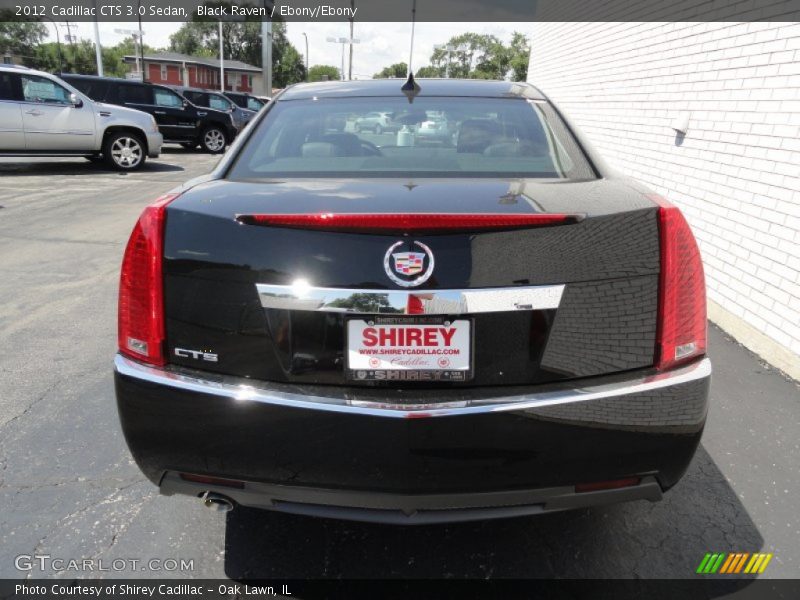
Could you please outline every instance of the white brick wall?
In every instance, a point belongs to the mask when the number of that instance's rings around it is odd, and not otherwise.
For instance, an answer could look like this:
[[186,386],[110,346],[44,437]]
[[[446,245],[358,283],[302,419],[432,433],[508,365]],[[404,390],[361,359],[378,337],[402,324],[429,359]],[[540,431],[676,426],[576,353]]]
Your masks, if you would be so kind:
[[[611,165],[643,181],[681,207],[696,233],[705,262],[710,307],[723,311],[750,327],[735,327],[741,342],[758,350],[765,346],[752,340],[762,335],[779,347],[776,364],[797,378],[800,358],[800,23],[763,22],[673,23],[546,23],[533,24],[529,80],[549,95],[573,119]],[[675,118],[690,113],[688,135],[681,141],[670,127]]]

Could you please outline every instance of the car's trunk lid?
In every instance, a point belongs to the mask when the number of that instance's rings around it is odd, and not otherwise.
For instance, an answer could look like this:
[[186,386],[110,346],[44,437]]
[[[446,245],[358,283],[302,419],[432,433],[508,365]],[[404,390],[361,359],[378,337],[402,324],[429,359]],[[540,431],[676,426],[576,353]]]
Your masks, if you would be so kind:
[[[490,179],[409,180],[375,179],[353,180],[330,179],[254,182],[209,181],[188,191],[169,206],[165,242],[165,285],[168,355],[174,364],[245,377],[286,382],[394,386],[527,384],[622,371],[653,364],[658,296],[659,249],[656,207],[628,180],[599,180],[579,182]],[[369,363],[350,364],[348,332],[362,335],[366,326],[348,325],[351,320],[391,327],[446,328],[457,322],[467,322],[469,366],[462,379],[358,377],[369,370]],[[570,224],[509,230],[404,233],[346,232],[251,224],[242,215],[317,215],[322,214],[412,214],[581,215],[582,219]],[[393,271],[402,282],[410,279],[397,271],[393,249],[411,261],[422,244],[436,260],[430,276],[418,286],[406,287],[391,277]],[[274,303],[264,292],[298,289],[301,296],[324,287],[350,299],[320,311],[318,304]],[[444,291],[464,291],[482,300],[468,304],[429,304]],[[551,294],[549,303],[503,302],[501,295],[523,291],[535,294]],[[401,311],[381,309],[387,294]]]

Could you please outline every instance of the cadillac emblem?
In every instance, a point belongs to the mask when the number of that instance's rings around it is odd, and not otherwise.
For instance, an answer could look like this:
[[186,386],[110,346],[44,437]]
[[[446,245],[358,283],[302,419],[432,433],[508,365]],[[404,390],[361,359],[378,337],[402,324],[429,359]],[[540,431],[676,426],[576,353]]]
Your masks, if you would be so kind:
[[384,258],[384,268],[387,275],[392,281],[403,287],[417,287],[429,279],[433,272],[434,266],[434,258],[429,246],[415,240],[406,251],[396,251],[408,242],[400,241],[392,245],[387,251]]

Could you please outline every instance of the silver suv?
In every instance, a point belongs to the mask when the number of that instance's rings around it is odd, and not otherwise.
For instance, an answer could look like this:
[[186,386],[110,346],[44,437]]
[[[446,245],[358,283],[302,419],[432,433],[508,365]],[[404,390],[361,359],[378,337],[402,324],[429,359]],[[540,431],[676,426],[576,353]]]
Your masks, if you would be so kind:
[[0,156],[83,156],[91,160],[103,160],[114,169],[128,171],[140,168],[148,157],[155,158],[159,156],[163,139],[153,116],[138,110],[95,102],[56,76],[22,67],[0,66]]
[[380,134],[384,132],[394,132],[400,130],[400,125],[393,120],[393,114],[390,112],[371,112],[355,120],[354,129],[357,133],[364,130],[370,130],[376,134]]

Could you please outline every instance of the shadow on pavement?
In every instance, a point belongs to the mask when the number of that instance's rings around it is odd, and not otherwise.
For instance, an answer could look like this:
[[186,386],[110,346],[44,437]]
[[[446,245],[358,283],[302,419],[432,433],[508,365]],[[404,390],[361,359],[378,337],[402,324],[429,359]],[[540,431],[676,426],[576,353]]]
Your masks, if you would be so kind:
[[[80,158],[68,161],[38,162],[27,162],[21,158],[19,162],[6,162],[0,163],[0,175],[29,176],[58,175],[62,176],[99,174],[125,176],[129,173],[115,171],[100,163],[96,163]],[[169,172],[184,171],[184,167],[153,159],[147,161],[141,169],[132,173],[145,173]]]
[[238,508],[227,515],[225,573],[233,579],[279,578],[553,578],[692,578],[706,551],[759,551],[764,541],[741,503],[705,450],[700,446],[687,475],[658,503],[643,502],[531,517],[452,525],[401,527],[327,520]]
[[189,149],[183,147],[179,145],[164,145],[161,149],[161,154],[205,154],[209,156],[213,156],[210,154],[208,154],[201,150],[199,146],[195,148]]

